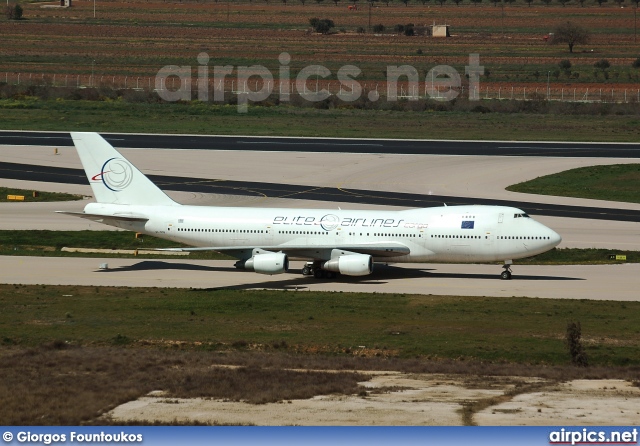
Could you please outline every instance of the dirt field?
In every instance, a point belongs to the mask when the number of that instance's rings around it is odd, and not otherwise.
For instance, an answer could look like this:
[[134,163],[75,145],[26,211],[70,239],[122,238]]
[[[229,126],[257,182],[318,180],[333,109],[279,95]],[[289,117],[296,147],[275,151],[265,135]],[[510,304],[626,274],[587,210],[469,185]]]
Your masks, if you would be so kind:
[[196,421],[204,423],[274,425],[462,425],[467,424],[490,425],[631,425],[637,422],[640,412],[640,388],[622,380],[577,380],[559,384],[535,378],[509,377],[463,377],[454,375],[408,374],[397,372],[373,372],[374,376],[370,381],[359,383],[368,389],[367,394],[318,396],[310,399],[259,405],[201,398],[189,399],[166,398],[161,391],[155,391],[142,398],[119,406],[107,415],[117,422],[140,420],[165,422],[180,421]]
[[[76,1],[71,9],[41,8],[42,3],[25,4],[25,20],[17,22],[0,21],[3,44],[0,50],[0,79],[15,82],[19,72],[22,82],[51,80],[55,73],[58,86],[70,75],[94,75],[96,82],[123,84],[124,77],[153,76],[165,65],[198,66],[197,55],[206,51],[211,58],[209,65],[264,65],[277,74],[279,67],[278,57],[284,50],[291,55],[291,74],[310,64],[324,64],[336,75],[338,67],[348,63],[355,64],[363,71],[358,80],[373,82],[385,80],[387,65],[409,64],[417,68],[422,79],[433,66],[444,63],[462,69],[471,53],[479,53],[486,71],[483,80],[492,84],[546,86],[547,76],[554,87],[615,84],[617,88],[632,88],[638,84],[639,74],[630,64],[639,56],[635,42],[633,9],[589,4],[585,7],[513,4],[502,8],[487,4],[462,6],[412,3],[407,7],[401,4],[377,5],[372,9],[362,6],[356,11],[348,11],[345,4],[322,3],[217,3],[101,2],[93,19],[93,2]],[[572,55],[566,45],[549,45],[542,38],[567,19],[591,30],[591,42],[587,45],[577,45]],[[405,35],[393,31],[395,24],[423,26],[446,23],[451,25],[452,37],[447,39]],[[313,17],[331,17],[336,24],[334,35],[320,35],[311,32],[308,20]],[[383,34],[357,33],[358,28],[369,29],[369,25],[382,24],[387,28]],[[613,65],[605,74],[592,65],[603,57]],[[558,73],[558,62],[569,58],[573,66],[570,72]]]

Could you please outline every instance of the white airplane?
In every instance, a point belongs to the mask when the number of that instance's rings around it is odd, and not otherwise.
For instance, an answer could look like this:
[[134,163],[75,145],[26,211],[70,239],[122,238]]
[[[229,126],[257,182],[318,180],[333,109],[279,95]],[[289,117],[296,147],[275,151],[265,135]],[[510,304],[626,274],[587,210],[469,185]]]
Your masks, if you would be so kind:
[[170,251],[217,251],[237,258],[236,267],[264,274],[278,274],[288,271],[289,257],[308,260],[301,273],[319,278],[333,278],[337,273],[350,276],[364,276],[372,273],[374,262],[394,263],[435,262],[504,262],[501,279],[510,280],[512,260],[533,256],[547,251],[560,244],[561,238],[556,232],[531,218],[520,209],[500,206],[449,206],[396,211],[259,208],[210,207],[181,205],[172,200],[98,134],[73,132],[72,137],[97,202],[87,204],[83,212],[59,212],[193,246],[193,248],[169,248]]

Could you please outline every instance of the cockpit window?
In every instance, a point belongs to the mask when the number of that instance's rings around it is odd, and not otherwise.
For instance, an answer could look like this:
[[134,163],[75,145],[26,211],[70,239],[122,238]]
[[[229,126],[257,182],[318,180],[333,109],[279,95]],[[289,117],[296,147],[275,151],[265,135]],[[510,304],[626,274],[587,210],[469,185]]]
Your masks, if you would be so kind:
[[524,213],[520,213],[518,214],[514,214],[514,218],[530,218],[528,214]]

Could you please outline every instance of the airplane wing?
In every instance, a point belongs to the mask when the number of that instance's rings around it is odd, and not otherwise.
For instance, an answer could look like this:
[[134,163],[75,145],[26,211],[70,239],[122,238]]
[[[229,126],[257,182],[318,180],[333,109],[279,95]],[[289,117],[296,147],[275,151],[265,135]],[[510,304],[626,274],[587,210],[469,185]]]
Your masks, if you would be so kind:
[[410,254],[410,248],[402,243],[396,242],[379,242],[375,243],[334,245],[290,245],[284,244],[280,245],[255,247],[239,246],[213,247],[162,248],[158,251],[187,252],[212,251],[229,254],[235,257],[247,257],[243,253],[251,253],[256,250],[270,252],[282,252],[288,255],[312,258],[327,259],[327,254],[334,250],[346,251],[350,253],[366,254],[376,257],[396,257]]

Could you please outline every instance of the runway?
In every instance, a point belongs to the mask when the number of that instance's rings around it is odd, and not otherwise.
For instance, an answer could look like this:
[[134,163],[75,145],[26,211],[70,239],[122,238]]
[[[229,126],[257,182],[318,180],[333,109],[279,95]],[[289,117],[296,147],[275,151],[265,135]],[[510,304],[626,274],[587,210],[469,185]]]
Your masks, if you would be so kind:
[[[219,150],[284,152],[363,153],[439,155],[528,156],[559,157],[640,158],[640,143],[601,143],[482,141],[402,140],[325,138],[275,137],[232,136],[214,135],[184,135],[114,134],[103,133],[104,138],[115,147],[180,149],[199,150]],[[68,132],[34,132],[0,131],[0,145],[20,145],[73,146]]]
[[[407,207],[428,207],[441,206],[444,202],[448,205],[495,205],[515,207],[521,209],[530,214],[538,215],[636,222],[640,220],[640,210],[633,210],[579,206],[568,206],[530,202],[436,195],[415,194],[395,192],[325,187],[244,181],[235,181],[219,179],[194,178],[160,175],[148,175],[152,182],[164,190],[209,194],[219,194],[275,198],[293,197],[297,199],[315,201],[330,201],[336,203],[350,203]],[[0,177],[8,179],[53,182],[68,184],[83,184],[87,182],[85,170],[0,162]]]

